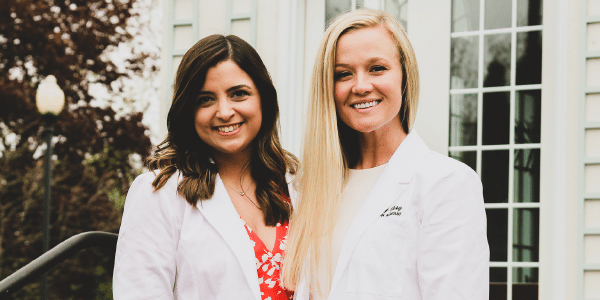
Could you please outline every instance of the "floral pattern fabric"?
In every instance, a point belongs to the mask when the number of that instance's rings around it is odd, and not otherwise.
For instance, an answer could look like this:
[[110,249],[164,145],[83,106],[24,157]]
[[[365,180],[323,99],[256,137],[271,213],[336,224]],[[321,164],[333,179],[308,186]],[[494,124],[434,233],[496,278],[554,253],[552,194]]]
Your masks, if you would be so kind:
[[279,222],[276,226],[276,238],[273,250],[269,251],[265,245],[255,232],[252,231],[248,225],[244,223],[247,232],[253,243],[255,252],[257,272],[259,281],[262,300],[293,300],[293,291],[289,291],[283,288],[280,281],[280,269],[285,248],[288,229],[288,223],[280,224]]

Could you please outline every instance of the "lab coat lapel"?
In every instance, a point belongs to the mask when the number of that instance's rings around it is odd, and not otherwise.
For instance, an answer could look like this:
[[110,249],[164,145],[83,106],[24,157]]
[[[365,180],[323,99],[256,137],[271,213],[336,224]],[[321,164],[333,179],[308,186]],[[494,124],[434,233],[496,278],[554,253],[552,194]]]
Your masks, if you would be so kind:
[[245,277],[256,299],[260,300],[260,290],[257,273],[255,260],[256,260],[253,246],[243,225],[243,222],[232,203],[230,198],[218,174],[215,181],[215,189],[213,197],[209,200],[199,202],[197,206],[207,220],[223,238],[238,260]]
[[332,284],[331,293],[335,290],[343,273],[349,262],[352,253],[364,232],[386,209],[390,207],[407,188],[413,176],[429,150],[414,129],[403,141],[394,153],[361,207],[358,213],[349,228],[342,245]]

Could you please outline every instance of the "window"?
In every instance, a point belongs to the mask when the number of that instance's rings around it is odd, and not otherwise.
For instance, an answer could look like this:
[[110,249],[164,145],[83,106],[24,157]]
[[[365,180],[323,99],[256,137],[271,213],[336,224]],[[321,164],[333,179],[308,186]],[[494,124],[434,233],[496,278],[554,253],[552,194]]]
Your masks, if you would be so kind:
[[364,7],[374,9],[381,9],[395,16],[402,24],[406,31],[407,25],[407,8],[408,0],[326,0],[326,7],[325,16],[327,25],[337,16],[342,13],[359,8]]
[[490,247],[490,299],[528,299],[538,299],[539,241],[541,101],[542,0],[452,0],[452,11],[450,84],[449,155],[473,168],[481,176],[488,223],[488,239]]

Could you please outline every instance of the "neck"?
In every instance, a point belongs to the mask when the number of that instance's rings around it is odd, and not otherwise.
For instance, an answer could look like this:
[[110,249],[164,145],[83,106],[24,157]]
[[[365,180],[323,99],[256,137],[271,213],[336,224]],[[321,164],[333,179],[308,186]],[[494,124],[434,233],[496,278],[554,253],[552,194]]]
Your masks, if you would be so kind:
[[364,169],[373,168],[388,162],[398,147],[406,137],[407,135],[402,129],[401,127],[390,125],[389,124],[372,132],[364,133],[359,132],[358,136],[360,151],[360,157],[354,169]]
[[213,154],[214,160],[217,166],[220,178],[223,178],[229,182],[234,183],[238,184],[241,177],[245,179],[250,177],[251,170],[251,166],[247,165],[250,161],[251,157],[251,153],[238,153],[236,154]]

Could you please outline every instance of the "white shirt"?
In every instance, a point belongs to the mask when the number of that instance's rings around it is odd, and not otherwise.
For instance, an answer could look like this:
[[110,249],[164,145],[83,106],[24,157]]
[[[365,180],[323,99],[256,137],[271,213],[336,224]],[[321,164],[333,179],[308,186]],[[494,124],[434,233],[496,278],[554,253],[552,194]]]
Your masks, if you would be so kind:
[[[342,194],[339,212],[337,222],[334,229],[331,244],[331,260],[322,260],[323,266],[318,270],[322,272],[319,278],[321,287],[331,287],[331,277],[328,273],[330,269],[335,270],[337,264],[343,241],[350,226],[356,215],[387,164],[382,165],[368,169],[350,169],[348,175]],[[329,289],[325,289],[326,293],[329,294]],[[325,250],[323,255],[328,254]],[[319,296],[315,299],[322,299]]]
[[[486,219],[480,178],[472,169],[460,162],[429,150],[414,129],[398,147],[369,194],[349,228],[343,242],[328,299],[333,300],[373,299],[422,300],[482,300],[489,298],[489,250],[486,234]],[[306,283],[302,283],[297,289],[295,299],[300,300],[310,299]]]
[[[194,207],[177,193],[177,188],[179,173],[175,173],[161,190],[154,192],[151,184],[155,177],[152,172],[139,175],[132,184],[127,196],[117,246],[113,279],[113,295],[115,300],[150,299],[178,299],[182,300],[213,299],[217,300],[261,299],[254,248],[241,219],[232,203],[220,177],[216,177],[214,196],[208,200],[201,201]],[[289,185],[290,193],[294,196],[291,185]]]

